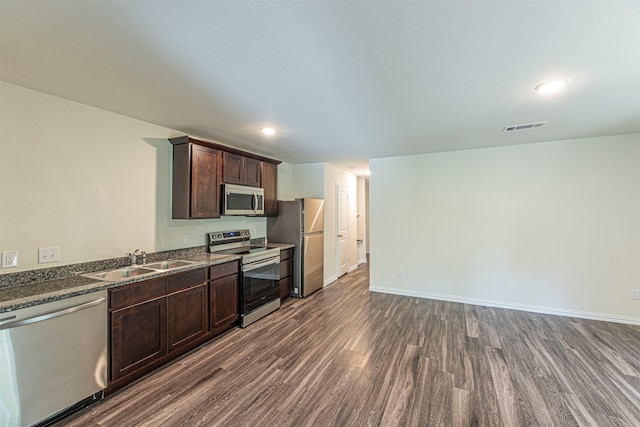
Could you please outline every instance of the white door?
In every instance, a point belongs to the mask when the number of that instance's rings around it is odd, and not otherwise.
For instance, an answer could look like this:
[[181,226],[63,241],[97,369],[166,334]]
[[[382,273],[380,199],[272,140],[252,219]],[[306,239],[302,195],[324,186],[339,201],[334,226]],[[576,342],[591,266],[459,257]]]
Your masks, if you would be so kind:
[[337,222],[336,226],[337,234],[337,265],[337,276],[339,277],[347,273],[348,269],[348,191],[348,187],[341,184],[337,184],[337,199],[336,203],[337,207]]

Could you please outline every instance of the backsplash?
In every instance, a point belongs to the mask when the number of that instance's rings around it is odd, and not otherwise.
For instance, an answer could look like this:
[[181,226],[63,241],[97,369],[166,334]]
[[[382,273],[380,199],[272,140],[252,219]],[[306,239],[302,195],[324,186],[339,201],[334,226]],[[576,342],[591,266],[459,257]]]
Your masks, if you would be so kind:
[[[52,280],[62,279],[80,274],[118,268],[130,265],[129,257],[120,257],[117,258],[74,264],[56,267],[25,271],[0,275],[0,288],[24,285]],[[192,247],[146,254],[147,263],[185,257],[198,255],[206,252],[207,246]],[[142,264],[142,256],[138,254],[137,259],[138,264]]]

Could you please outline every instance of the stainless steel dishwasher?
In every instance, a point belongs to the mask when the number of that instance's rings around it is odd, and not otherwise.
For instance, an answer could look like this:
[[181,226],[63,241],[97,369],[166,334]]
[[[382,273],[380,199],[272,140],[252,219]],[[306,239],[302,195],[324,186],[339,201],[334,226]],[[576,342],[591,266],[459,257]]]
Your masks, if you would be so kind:
[[54,418],[102,397],[102,390],[107,386],[107,291],[100,291],[10,312],[0,313],[0,427],[28,426]]

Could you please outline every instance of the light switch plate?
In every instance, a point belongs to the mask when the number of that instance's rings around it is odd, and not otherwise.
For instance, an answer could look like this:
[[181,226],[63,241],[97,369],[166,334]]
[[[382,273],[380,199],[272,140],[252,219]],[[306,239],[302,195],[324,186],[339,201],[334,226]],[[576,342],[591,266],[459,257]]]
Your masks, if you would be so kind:
[[38,264],[56,262],[60,261],[60,246],[54,247],[47,247],[38,249]]
[[16,250],[14,251],[2,251],[2,268],[8,268],[17,267],[18,263],[18,251]]

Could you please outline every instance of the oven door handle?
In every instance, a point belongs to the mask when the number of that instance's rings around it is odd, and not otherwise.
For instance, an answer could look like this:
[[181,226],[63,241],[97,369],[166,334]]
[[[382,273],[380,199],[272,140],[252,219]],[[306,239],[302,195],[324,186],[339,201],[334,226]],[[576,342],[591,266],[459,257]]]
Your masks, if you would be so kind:
[[270,265],[278,265],[280,262],[279,256],[278,258],[272,258],[267,260],[263,262],[252,264],[244,264],[243,267],[243,271],[250,271]]

